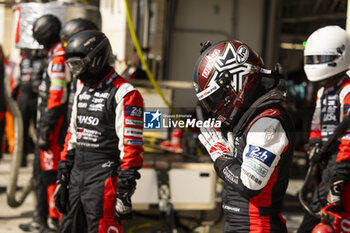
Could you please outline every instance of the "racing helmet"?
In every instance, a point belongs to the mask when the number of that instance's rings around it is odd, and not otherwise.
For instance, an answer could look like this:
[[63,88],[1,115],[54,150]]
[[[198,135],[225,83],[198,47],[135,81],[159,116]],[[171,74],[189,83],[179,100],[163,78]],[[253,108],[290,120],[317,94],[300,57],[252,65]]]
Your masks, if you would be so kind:
[[207,47],[202,49],[203,52],[197,61],[194,71],[194,86],[196,93],[198,99],[203,108],[208,112],[212,112],[217,119],[228,125],[233,125],[245,108],[247,108],[258,96],[260,84],[260,74],[263,70],[264,63],[261,57],[247,45],[236,40],[230,41],[222,41],[213,45],[209,44]]
[[48,14],[49,15],[44,15],[40,17],[34,22],[33,27],[33,38],[38,41],[38,43],[42,45],[46,48],[48,48],[55,43],[59,41],[59,35],[61,28],[61,23],[59,19],[56,16]]
[[347,32],[338,26],[327,26],[317,30],[311,34],[307,40],[304,52],[304,69],[307,76],[308,80],[313,81],[321,81],[329,78],[346,71],[350,69],[350,37]]
[[332,227],[325,221],[322,220],[320,223],[313,228],[312,233],[334,233],[334,231]]
[[86,30],[99,30],[95,23],[87,19],[81,18],[77,18],[69,21],[64,24],[60,32],[60,37],[63,44],[65,47],[67,44],[67,42],[70,38],[72,36],[76,33]]
[[85,30],[75,34],[68,40],[67,45],[65,49],[66,55],[66,64],[70,70],[74,77],[79,79],[83,82],[88,85],[92,85],[96,83],[103,78],[99,74],[104,68],[108,66],[110,58],[112,54],[112,49],[109,41],[105,34],[99,31],[93,30]]

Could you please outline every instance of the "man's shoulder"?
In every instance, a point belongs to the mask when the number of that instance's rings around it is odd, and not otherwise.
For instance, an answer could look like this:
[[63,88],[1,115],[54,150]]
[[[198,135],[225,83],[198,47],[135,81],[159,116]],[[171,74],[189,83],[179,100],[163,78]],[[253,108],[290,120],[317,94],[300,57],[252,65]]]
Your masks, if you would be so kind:
[[115,92],[115,97],[118,104],[128,93],[135,91],[137,92],[137,91],[133,85],[129,83],[126,79],[120,76],[118,76],[112,83],[117,89],[116,94]]

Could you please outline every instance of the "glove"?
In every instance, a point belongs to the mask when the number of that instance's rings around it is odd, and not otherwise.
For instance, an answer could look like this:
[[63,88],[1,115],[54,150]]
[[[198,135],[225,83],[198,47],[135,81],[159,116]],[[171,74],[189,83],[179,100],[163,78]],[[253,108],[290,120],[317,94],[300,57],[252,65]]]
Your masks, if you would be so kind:
[[131,197],[133,194],[135,190],[135,189],[130,192],[120,193],[118,191],[116,200],[115,211],[116,217],[119,224],[120,225],[121,225],[121,221],[125,219],[129,219],[132,218],[132,208]]
[[229,155],[233,156],[233,147],[225,138],[220,129],[212,128],[202,127],[200,128],[201,132],[201,133],[198,137],[200,141],[209,153],[213,162],[215,162],[217,158],[223,155]]
[[335,205],[328,207],[327,210],[334,213],[341,214],[344,210],[344,206],[343,206],[341,198],[342,198],[342,193],[345,187],[345,182],[344,180],[340,180],[335,182],[331,185],[331,188],[328,193],[327,197],[327,201],[328,205],[334,203],[335,203]]
[[310,142],[306,145],[307,151],[307,152],[309,159],[312,164],[316,164],[320,162],[322,158],[321,157],[320,151],[322,146],[322,142],[321,139],[317,138],[314,138],[310,140]]
[[66,170],[62,172],[59,171],[58,180],[56,181],[57,185],[55,190],[54,195],[55,204],[56,208],[60,213],[65,214],[69,211],[69,185],[68,187],[69,179],[69,174],[68,170]]

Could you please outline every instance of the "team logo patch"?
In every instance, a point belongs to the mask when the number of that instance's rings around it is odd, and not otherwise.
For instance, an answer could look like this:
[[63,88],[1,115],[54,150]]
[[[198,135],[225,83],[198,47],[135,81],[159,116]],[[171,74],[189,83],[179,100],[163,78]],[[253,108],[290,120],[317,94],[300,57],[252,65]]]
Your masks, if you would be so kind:
[[138,117],[142,117],[142,111],[143,113],[142,107],[132,106],[125,106],[125,115],[128,116]]
[[345,134],[343,137],[343,139],[350,140],[350,134]]
[[142,137],[142,130],[140,129],[126,127],[124,130],[124,135],[126,136],[141,137]]
[[51,71],[52,69],[52,71],[61,72],[65,71],[65,66],[60,64],[53,64],[52,67]]
[[87,94],[86,90],[85,92],[79,95],[79,100],[88,100],[92,97],[91,96],[90,94]]
[[124,144],[131,145],[143,145],[143,141],[142,140],[132,139],[125,139],[124,142]]
[[269,151],[261,147],[257,146],[249,145],[249,149],[246,155],[247,158],[260,161],[269,167],[271,166],[273,162],[276,157],[276,155]]
[[[252,180],[256,183],[260,185],[262,184],[262,181],[256,177],[254,176],[256,175],[252,174],[243,168],[241,170],[248,178]],[[260,167],[261,168],[257,167],[260,169],[257,169],[253,167],[247,166],[251,168],[260,175],[260,176],[265,177],[267,173],[267,170]],[[260,173],[263,171],[265,173]],[[244,165],[246,165],[245,162]],[[256,165],[255,166],[256,168]]]
[[158,109],[157,111],[145,111],[144,114],[144,128],[147,129],[160,129],[161,127],[161,111],[160,113]]
[[130,119],[126,118],[125,120],[125,124],[127,125],[138,126],[142,127],[143,126],[143,122],[142,120],[138,120]]
[[237,53],[236,60],[238,64],[242,64],[245,63],[249,56],[249,50],[246,45],[242,45],[237,49]]

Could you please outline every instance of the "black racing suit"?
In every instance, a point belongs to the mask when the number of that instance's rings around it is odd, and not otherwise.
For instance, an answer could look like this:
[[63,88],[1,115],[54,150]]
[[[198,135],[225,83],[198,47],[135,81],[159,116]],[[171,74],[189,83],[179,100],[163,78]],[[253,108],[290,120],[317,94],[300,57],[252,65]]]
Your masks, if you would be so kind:
[[[317,95],[316,106],[311,126],[309,141],[318,139],[324,143],[328,141],[328,140],[347,113],[349,115],[350,103],[350,78],[346,75],[323,87],[318,91]],[[312,203],[310,207],[315,213],[320,211],[321,208],[327,206],[327,195],[332,184],[340,180],[345,181],[349,186],[350,174],[350,131],[349,129],[340,140],[333,143],[332,152],[326,160],[326,164],[322,170],[321,181],[314,194]],[[314,227],[320,222],[320,219],[314,217],[308,214],[306,214],[300,227],[298,230],[299,233],[307,232],[311,232]]]
[[[226,221],[224,229],[224,233],[243,232],[273,232],[278,233],[287,232],[285,221],[281,215],[282,202],[288,185],[289,175],[289,168],[291,164],[295,138],[293,122],[285,110],[278,104],[282,99],[280,93],[273,90],[257,100],[242,117],[237,125],[228,134],[228,139],[234,147],[234,151],[233,155],[227,155],[219,157],[215,162],[215,169],[219,177],[224,180],[224,185],[222,207],[226,216]],[[281,99],[275,99],[277,93]]]
[[[67,98],[67,84],[65,70],[65,54],[63,46],[60,42],[52,47],[48,53],[47,65],[41,82],[39,87],[38,100],[37,123],[37,137],[38,139],[34,164],[34,177],[36,181],[36,191],[38,203],[37,206],[39,215],[45,223],[48,215],[54,219],[58,219],[59,215],[55,207],[53,195],[56,187],[57,169],[61,149],[63,149],[64,139],[67,129],[67,125],[65,121]],[[40,141],[48,142],[48,150],[40,149],[39,145]]]
[[46,59],[38,56],[26,56],[22,58],[20,65],[20,76],[18,85],[19,91],[19,95],[17,99],[18,105],[22,116],[23,126],[23,140],[22,161],[22,165],[25,166],[26,164],[26,157],[29,152],[30,139],[29,134],[29,129],[30,123],[32,120],[35,126],[36,122],[36,115],[38,91],[38,87],[41,81],[46,63]]
[[[91,233],[102,232],[122,232],[122,227],[117,223],[114,213],[117,190],[128,189],[133,190],[135,179],[138,175],[137,170],[142,167],[142,162],[143,142],[142,138],[143,124],[143,99],[139,92],[123,78],[117,75],[112,67],[108,67],[109,73],[97,84],[93,87],[84,86],[77,90],[75,97],[69,131],[66,137],[65,148],[61,154],[60,168],[70,170],[69,191],[69,201],[70,209],[67,214],[63,214],[61,224],[60,232],[87,232]],[[120,184],[118,177],[127,177],[132,182]]]
[[[5,78],[5,68],[2,60],[0,60],[0,145],[2,145],[4,132],[5,124],[5,115],[6,109],[5,92],[4,82]],[[2,153],[0,150],[0,160],[2,157]]]

